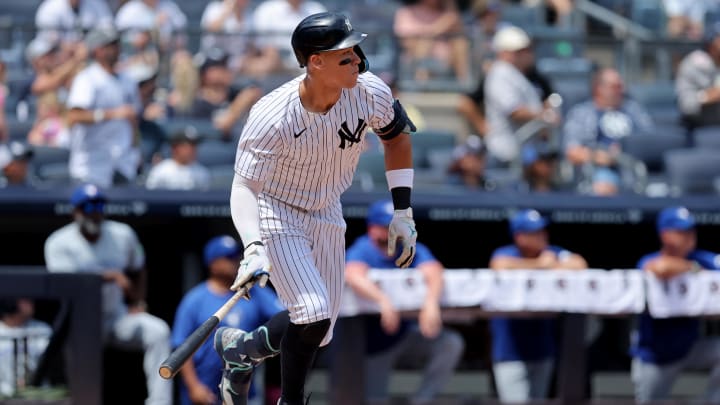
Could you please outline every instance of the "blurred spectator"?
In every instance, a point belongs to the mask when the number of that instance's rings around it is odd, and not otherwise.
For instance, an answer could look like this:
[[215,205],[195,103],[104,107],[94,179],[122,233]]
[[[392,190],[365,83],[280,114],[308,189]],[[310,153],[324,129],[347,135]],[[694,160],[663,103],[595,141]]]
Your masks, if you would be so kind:
[[136,82],[124,75],[118,75],[115,68],[119,55],[119,34],[112,28],[99,28],[88,33],[86,40],[87,47],[94,60],[90,65],[77,74],[73,81],[67,103],[70,132],[70,175],[75,182],[91,182],[103,187],[129,183],[136,178],[139,165],[139,151],[136,145],[137,123],[137,114],[140,108],[140,103]]
[[166,141],[167,135],[166,130],[158,122],[168,120],[167,94],[166,89],[158,89],[157,82],[158,73],[155,67],[148,65],[135,64],[125,69],[123,73],[131,78],[137,84],[141,107],[140,113],[138,115],[138,128],[141,140],[143,145],[151,145],[147,148],[143,146],[143,163],[158,163],[161,158],[158,154]]
[[695,40],[703,38],[706,14],[713,9],[719,6],[714,0],[663,0],[662,3],[667,19],[667,33],[669,37]]
[[[211,238],[204,247],[204,262],[208,272],[207,280],[188,291],[181,300],[176,313],[172,333],[173,347],[178,346],[234,294],[230,289],[243,255],[243,248],[231,236],[224,235]],[[235,403],[227,392],[220,393],[217,382],[222,380],[223,362],[213,349],[212,339],[208,339],[185,364],[180,371],[179,388],[181,405],[206,404]],[[284,310],[273,289],[256,287],[251,290],[252,300],[239,300],[221,322],[219,326],[225,326],[247,330],[253,330],[262,325],[277,313]],[[248,404],[262,405],[256,391],[255,385],[251,385]]]
[[454,372],[464,351],[464,341],[458,333],[443,326],[440,304],[443,287],[443,266],[422,243],[418,243],[416,256],[410,266],[423,274],[427,289],[427,294],[416,321],[403,320],[388,295],[377,286],[368,276],[370,269],[396,269],[395,261],[401,252],[388,255],[388,228],[394,213],[392,201],[381,200],[370,205],[367,220],[367,233],[356,240],[347,250],[346,259],[345,280],[358,296],[374,301],[380,309],[380,315],[366,317],[366,337],[368,356],[365,364],[368,402],[374,404],[388,402],[388,384],[393,369],[401,360],[427,357],[421,382],[411,399],[411,404],[427,404],[435,398],[447,383]]
[[66,98],[68,90],[74,77],[81,69],[85,67],[88,54],[84,44],[76,44],[65,53],[61,53],[58,44],[53,40],[43,36],[37,36],[26,46],[25,55],[27,60],[33,68],[34,76],[31,80],[30,89],[33,95],[38,96],[51,92],[56,93],[62,103]]
[[39,146],[61,147],[65,148],[69,147],[69,133],[65,106],[60,101],[56,92],[46,92],[37,99],[37,111],[34,124],[27,136],[27,140],[29,144]]
[[29,173],[29,165],[34,153],[26,144],[16,141],[12,141],[7,144],[0,144],[0,168],[2,176],[0,179],[0,187],[28,187],[33,185]]
[[154,17],[155,16],[151,13],[137,15],[131,22],[123,22],[123,25],[118,25],[118,28],[121,32],[121,51],[120,60],[118,68],[121,70],[129,69],[137,65],[142,66],[149,66],[157,70],[160,65],[160,51]]
[[221,50],[215,48],[199,55],[200,82],[191,107],[187,115],[192,118],[197,118],[211,120],[214,126],[227,138],[231,137],[236,126],[254,103],[262,96],[262,90],[254,84],[247,84],[242,87],[235,86],[233,82],[233,74],[228,65],[228,55]]
[[165,321],[146,312],[145,298],[146,288],[145,253],[134,230],[124,223],[104,219],[104,210],[107,198],[94,184],[84,184],[73,190],[70,200],[73,222],[55,231],[47,238],[44,249],[46,266],[49,272],[62,273],[87,272],[100,274],[105,282],[102,289],[103,296],[102,319],[104,344],[125,349],[133,348],[144,351],[143,366],[146,378],[148,394],[146,405],[172,405],[172,382],[164,380],[158,375],[158,366],[170,353],[170,330]]
[[278,51],[284,70],[288,72],[297,73],[302,72],[299,67],[291,45],[291,39],[292,33],[301,20],[313,14],[327,11],[326,7],[320,2],[309,0],[263,0],[258,5],[253,14],[253,23],[257,36],[257,44],[260,49],[272,48]]
[[521,152],[523,169],[522,179],[517,186],[518,191],[527,192],[544,192],[559,191],[564,187],[560,183],[557,175],[559,152],[554,148],[545,142],[533,142],[523,145]]
[[625,96],[625,85],[620,73],[613,68],[603,68],[594,74],[592,81],[592,99],[571,107],[566,117],[563,132],[563,139],[565,156],[574,165],[584,167],[586,175],[590,177],[594,195],[612,195],[618,193],[620,170],[618,160],[622,152],[620,144],[622,138],[629,136],[651,136],[654,129],[652,119],[646,109],[639,103]]
[[[707,388],[703,400],[709,403],[720,403],[720,338],[714,337],[700,338],[700,322],[698,318],[681,317],[662,319],[653,319],[647,311],[637,317],[636,328],[632,335],[632,379],[635,386],[635,398],[638,403],[648,403],[669,400],[674,383],[681,372],[690,369],[710,370]],[[660,251],[643,256],[638,263],[637,268],[650,273],[661,279],[670,279],[678,275],[702,270],[720,270],[720,255],[695,248],[697,241],[694,216],[684,207],[668,207],[660,212],[657,219],[657,229],[661,244]]]
[[112,25],[112,12],[105,0],[44,0],[37,8],[35,16],[35,27],[39,32],[41,36],[46,36],[52,40],[59,41],[63,47],[82,41],[84,32],[98,26]]
[[700,126],[720,124],[720,78],[720,39],[720,29],[712,28],[704,39],[702,48],[692,51],[683,58],[678,67],[675,82],[675,87],[678,98],[679,107],[683,115],[684,120],[690,128]]
[[[545,400],[548,394],[556,357],[555,319],[538,317],[532,318],[519,318],[493,317],[490,322],[492,337],[492,356],[494,377],[500,401],[504,403],[525,403],[529,401]],[[563,248],[549,244],[547,226],[549,222],[534,209],[518,211],[510,220],[510,232],[513,238],[513,244],[497,248],[492,254],[489,266],[494,270],[529,270],[586,269],[587,264],[584,258]]]
[[[485,79],[484,77],[479,80],[478,85],[473,92],[459,94],[457,109],[458,113],[465,118],[472,131],[483,137],[487,134],[488,128],[485,113]],[[542,100],[547,100],[553,92],[550,81],[538,71],[535,65],[523,73],[527,79],[537,90]]]
[[12,396],[22,389],[29,385],[28,379],[34,374],[47,347],[53,330],[47,323],[34,319],[34,301],[24,298],[1,298],[0,303],[0,356],[3,360],[0,364],[0,397]]
[[250,0],[213,0],[207,4],[202,16],[201,25],[204,32],[202,43],[202,50],[218,48],[230,55],[229,65],[232,71],[244,75],[256,78],[261,78],[270,73],[278,70],[281,62],[278,50],[271,46],[258,46],[254,31]]
[[[158,35],[157,39],[161,52],[173,52],[185,48],[187,40],[186,30],[187,26],[187,17],[174,0],[130,0],[123,4],[118,10],[115,17],[115,22],[117,29],[122,31],[131,30],[143,32],[150,31]],[[151,17],[150,22],[147,16]],[[149,23],[153,26],[148,27]]]
[[177,52],[171,59],[171,67],[170,76],[171,85],[170,93],[168,97],[168,104],[173,114],[182,115],[187,115],[191,109],[199,84],[199,73],[198,68],[194,63],[192,55],[188,52]]
[[521,28],[510,26],[500,30],[494,37],[493,46],[497,54],[497,59],[492,65],[484,82],[485,110],[488,128],[485,141],[493,161],[493,165],[508,166],[519,158],[520,142],[526,140],[518,138],[517,132],[526,124],[533,122],[539,123],[539,129],[560,124],[560,116],[551,106],[545,106],[536,88],[525,75],[534,65],[534,55],[530,38]]
[[483,76],[488,70],[491,63],[496,57],[492,44],[494,36],[500,29],[510,25],[510,24],[502,20],[502,4],[501,0],[473,0],[470,6],[470,13],[472,20],[467,30],[468,34],[471,39],[472,49],[472,65],[478,67]]
[[199,136],[195,128],[189,127],[173,135],[170,140],[171,148],[171,156],[151,168],[145,184],[148,189],[198,190],[207,190],[210,185],[210,174],[207,168],[196,161],[196,153]]
[[428,80],[431,76],[431,69],[426,65],[430,63],[444,65],[452,70],[455,78],[464,83],[470,80],[469,49],[469,44],[461,16],[453,0],[417,0],[411,4],[403,5],[397,9],[394,16],[393,29],[394,34],[399,38],[401,47],[408,57],[407,63],[411,66],[415,67],[414,76],[416,80]]
[[480,190],[493,190],[497,185],[492,181],[487,179],[485,172],[486,164],[486,149],[481,138],[476,135],[469,135],[463,143],[455,147],[452,154],[452,159],[448,168],[449,182],[453,184],[463,185],[469,189]]

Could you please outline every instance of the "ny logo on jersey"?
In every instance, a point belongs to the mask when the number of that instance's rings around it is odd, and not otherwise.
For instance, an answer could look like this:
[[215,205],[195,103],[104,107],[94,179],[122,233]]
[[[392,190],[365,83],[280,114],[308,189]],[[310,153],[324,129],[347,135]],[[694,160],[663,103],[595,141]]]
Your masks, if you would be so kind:
[[348,127],[347,121],[343,122],[340,129],[338,130],[338,134],[340,137],[340,143],[339,147],[342,149],[346,149],[346,141],[349,142],[349,147],[354,146],[352,145],[361,141],[361,137],[367,126],[367,125],[363,119],[358,119],[358,124],[355,130],[351,132]]

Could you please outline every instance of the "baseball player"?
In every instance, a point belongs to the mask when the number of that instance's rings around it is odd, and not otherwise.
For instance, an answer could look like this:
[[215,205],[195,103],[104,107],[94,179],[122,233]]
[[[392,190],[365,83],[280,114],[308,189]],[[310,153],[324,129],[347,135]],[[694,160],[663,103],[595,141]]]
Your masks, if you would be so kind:
[[231,328],[219,328],[215,336],[215,347],[226,363],[221,389],[233,391],[235,404],[245,404],[246,376],[264,358],[281,353],[282,396],[278,403],[292,405],[303,403],[305,381],[318,348],[330,342],[334,323],[338,314],[344,279],[345,225],[339,197],[350,185],[370,127],[379,137],[384,145],[386,175],[395,211],[389,227],[389,252],[394,255],[396,247],[402,251],[395,264],[400,267],[407,267],[414,259],[416,234],[410,200],[413,181],[411,133],[416,129],[383,80],[368,71],[368,62],[359,45],[368,35],[354,30],[348,18],[338,13],[324,12],[305,17],[294,30],[291,41],[298,63],[306,72],[269,93],[254,105],[239,140],[230,202],[233,221],[246,247],[232,290],[256,283],[263,286],[270,276],[286,311],[278,314],[261,327],[249,332]]

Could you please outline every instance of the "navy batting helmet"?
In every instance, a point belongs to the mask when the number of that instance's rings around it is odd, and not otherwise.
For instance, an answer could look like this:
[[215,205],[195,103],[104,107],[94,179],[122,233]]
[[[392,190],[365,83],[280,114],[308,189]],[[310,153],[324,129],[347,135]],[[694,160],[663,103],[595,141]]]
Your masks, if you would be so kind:
[[352,47],[361,60],[359,67],[360,74],[368,70],[368,61],[358,44],[366,38],[368,34],[355,31],[345,15],[333,12],[323,12],[308,16],[299,23],[292,35],[291,43],[300,67],[305,67],[309,58],[312,54],[321,52],[348,48]]

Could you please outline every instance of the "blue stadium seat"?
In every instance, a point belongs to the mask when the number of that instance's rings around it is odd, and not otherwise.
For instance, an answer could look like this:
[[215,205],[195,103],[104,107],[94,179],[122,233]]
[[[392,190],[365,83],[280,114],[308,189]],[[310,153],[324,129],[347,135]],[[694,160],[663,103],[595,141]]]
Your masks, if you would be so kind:
[[207,167],[217,166],[234,165],[236,152],[236,146],[234,143],[215,140],[205,140],[207,141],[200,142],[197,147],[197,161],[201,164]]
[[666,152],[664,157],[666,170],[673,195],[694,194],[709,194],[714,193],[714,181],[720,174],[720,160],[717,156],[717,151],[711,151],[704,149],[691,148],[687,149],[670,150]]
[[43,146],[33,146],[34,154],[32,164],[34,175],[40,182],[44,186],[64,185],[69,184],[70,180],[69,165],[68,167],[70,154],[69,149]]
[[423,130],[415,133],[411,136],[413,147],[413,157],[415,166],[422,168],[430,167],[430,163],[428,156],[431,151],[444,150],[452,150],[455,146],[457,141],[455,136],[452,132],[439,130]]
[[630,97],[647,108],[649,113],[656,123],[661,124],[676,124],[680,122],[681,114],[677,104],[677,97],[673,82],[669,81],[658,81],[646,83],[630,83],[627,87],[627,92]]
[[705,127],[698,127],[693,130],[693,138],[695,147],[705,149],[709,149],[720,150],[720,126],[707,126]]
[[681,149],[687,147],[687,138],[682,127],[664,126],[658,126],[653,134],[649,135],[628,136],[621,139],[621,147],[623,152],[644,163],[649,174],[660,174],[664,172],[664,153],[669,150]]
[[544,25],[544,11],[542,7],[534,7],[522,5],[509,4],[505,3],[502,8],[502,20],[517,26],[525,28],[525,29],[534,27]]
[[219,190],[228,190],[232,183],[234,175],[234,164],[225,165],[221,165],[211,166],[208,168],[210,173],[210,189]]

